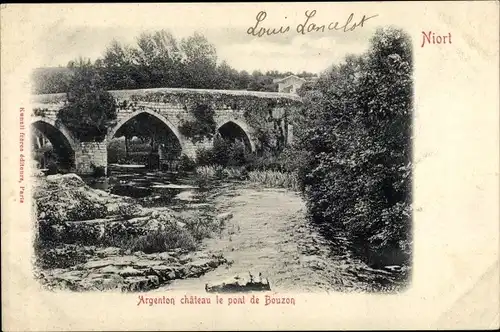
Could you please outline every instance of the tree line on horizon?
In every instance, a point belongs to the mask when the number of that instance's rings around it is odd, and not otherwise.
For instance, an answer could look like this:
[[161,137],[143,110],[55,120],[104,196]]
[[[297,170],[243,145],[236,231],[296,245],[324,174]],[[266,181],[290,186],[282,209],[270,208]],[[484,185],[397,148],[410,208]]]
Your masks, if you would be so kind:
[[102,56],[93,62],[87,59],[81,59],[69,62],[66,67],[38,68],[32,73],[33,93],[38,94],[60,93],[67,92],[75,64],[84,61],[89,62],[101,77],[107,90],[158,88],[186,88],[264,91],[277,91],[277,85],[273,80],[294,74],[302,78],[316,77],[316,74],[304,71],[300,73],[282,72],[275,70],[263,72],[257,69],[251,73],[244,70],[240,71],[233,68],[224,60],[219,62],[215,45],[209,42],[205,36],[199,33],[195,33],[189,37],[178,40],[167,29],[153,32],[145,32],[139,35],[134,46],[120,43],[115,40],[110,43],[104,51]]

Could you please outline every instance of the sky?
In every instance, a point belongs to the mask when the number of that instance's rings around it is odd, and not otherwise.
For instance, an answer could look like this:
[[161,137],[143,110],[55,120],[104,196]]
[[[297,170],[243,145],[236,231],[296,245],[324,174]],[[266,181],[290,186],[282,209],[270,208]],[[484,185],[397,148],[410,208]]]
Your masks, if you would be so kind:
[[[237,4],[218,10],[215,5],[203,7],[199,3],[195,6],[178,5],[152,8],[142,6],[140,10],[129,7],[116,7],[121,10],[99,11],[95,6],[77,11],[65,10],[58,12],[44,13],[54,19],[43,24],[43,28],[39,29],[35,44],[36,52],[35,67],[44,67],[65,66],[68,62],[81,56],[94,60],[100,57],[113,39],[125,44],[135,45],[136,38],[141,32],[168,29],[178,40],[191,35],[196,31],[205,35],[216,47],[219,61],[226,60],[234,69],[250,71],[259,70],[263,71],[272,70],[299,72],[305,71],[319,73],[333,64],[338,63],[349,53],[358,54],[366,50],[371,36],[377,26],[375,18],[351,32],[335,31],[316,32],[301,34],[296,31],[297,25],[305,22],[305,9],[310,12],[315,9],[305,8],[290,9],[270,5],[266,7],[266,18],[260,22],[258,27],[275,28],[290,26],[290,31],[284,34],[258,37],[247,34],[248,28],[255,26],[257,15],[262,9],[254,4]],[[320,25],[338,21],[343,25],[351,13],[355,14],[352,22],[359,21],[364,14],[368,16],[377,13],[345,11],[333,14],[324,13],[319,10],[308,22]]]

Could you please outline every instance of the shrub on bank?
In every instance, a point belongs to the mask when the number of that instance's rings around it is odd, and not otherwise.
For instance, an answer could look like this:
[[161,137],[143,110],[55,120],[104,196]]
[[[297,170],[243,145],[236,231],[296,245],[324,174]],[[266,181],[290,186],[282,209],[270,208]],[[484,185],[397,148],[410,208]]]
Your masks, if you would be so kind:
[[179,161],[178,168],[179,171],[182,172],[190,172],[194,170],[196,166],[196,163],[191,158],[186,155],[182,155]]
[[55,161],[49,161],[47,164],[47,175],[53,175],[58,174],[59,170],[58,163]]
[[199,179],[237,179],[242,180],[248,178],[248,171],[243,167],[225,167],[218,165],[211,166],[201,166],[196,168],[196,173]]
[[242,166],[248,163],[251,158],[251,153],[247,151],[243,142],[238,141],[232,142],[225,140],[219,136],[214,137],[213,147],[209,148],[201,148],[196,151],[196,164],[199,166],[205,166],[218,165],[226,167]]
[[299,183],[296,174],[292,172],[271,171],[252,171],[248,173],[248,177],[249,181],[261,184],[265,186],[290,189],[295,191],[299,190]]
[[196,164],[199,166],[205,166],[214,165],[216,164],[214,156],[213,148],[199,148],[196,152]]
[[56,224],[73,220],[88,220],[100,218],[104,218],[107,213],[107,209],[105,205],[100,203],[94,202],[90,200],[82,194],[76,191],[69,194],[67,192],[65,197],[63,193],[56,193],[42,199],[37,199],[36,202],[37,219],[46,221],[52,224]]
[[397,29],[377,30],[368,52],[362,56],[351,56],[322,76],[313,89],[303,94],[304,106],[300,119],[303,123],[297,127],[305,130],[296,133],[299,148],[307,155],[299,173],[310,213],[316,222],[326,224],[345,234],[354,243],[353,247],[370,265],[377,266],[397,264],[408,264],[411,250],[411,155],[412,93],[412,62],[411,43],[408,36]]
[[127,246],[133,251],[141,251],[147,254],[154,253],[163,252],[174,249],[181,248],[187,250],[194,250],[196,247],[196,242],[189,232],[183,230],[177,227],[171,227],[168,229],[155,231],[131,240]]
[[204,178],[212,178],[216,177],[216,171],[217,173],[219,169],[221,170],[223,169],[222,166],[216,165],[214,166],[200,166],[196,168],[196,173],[199,177]]

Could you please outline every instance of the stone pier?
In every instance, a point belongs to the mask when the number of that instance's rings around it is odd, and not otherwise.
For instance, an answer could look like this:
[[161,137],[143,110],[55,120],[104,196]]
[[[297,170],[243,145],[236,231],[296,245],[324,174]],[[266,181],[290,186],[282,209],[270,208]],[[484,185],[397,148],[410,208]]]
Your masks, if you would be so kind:
[[84,175],[93,174],[98,168],[102,168],[105,174],[107,174],[107,142],[105,141],[103,142],[79,142],[77,147],[75,149],[75,167],[76,173]]

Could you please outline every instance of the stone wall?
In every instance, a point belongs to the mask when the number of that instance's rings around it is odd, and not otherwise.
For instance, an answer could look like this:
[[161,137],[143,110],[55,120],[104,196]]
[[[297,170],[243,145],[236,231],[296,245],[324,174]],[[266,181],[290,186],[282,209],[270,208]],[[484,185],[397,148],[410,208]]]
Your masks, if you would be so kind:
[[107,175],[107,142],[80,142],[75,150],[75,161],[76,173],[81,174],[93,174],[95,167],[103,167]]

